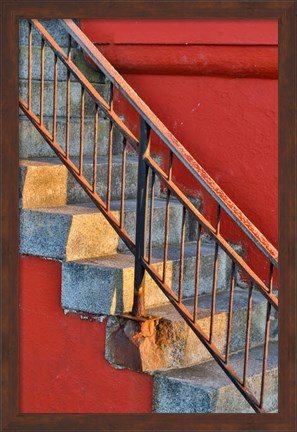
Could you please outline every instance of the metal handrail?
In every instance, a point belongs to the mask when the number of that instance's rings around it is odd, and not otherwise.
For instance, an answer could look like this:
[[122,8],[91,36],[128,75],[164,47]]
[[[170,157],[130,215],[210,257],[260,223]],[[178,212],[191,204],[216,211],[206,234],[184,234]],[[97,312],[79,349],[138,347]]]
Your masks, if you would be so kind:
[[273,264],[277,269],[278,265],[278,251],[227,195],[211,177],[167,128],[109,62],[71,19],[65,19],[60,21],[62,22],[67,31],[101,71],[104,73],[113,84],[125,97],[151,128],[163,141],[175,155],[201,184],[207,191],[252,241],[259,249]]

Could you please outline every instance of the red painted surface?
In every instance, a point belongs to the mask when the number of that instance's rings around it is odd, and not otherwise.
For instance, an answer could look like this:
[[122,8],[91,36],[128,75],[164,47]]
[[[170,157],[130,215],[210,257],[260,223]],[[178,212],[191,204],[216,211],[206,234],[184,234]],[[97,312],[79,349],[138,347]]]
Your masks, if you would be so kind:
[[[81,26],[94,43],[109,44],[102,48],[116,64],[119,71],[140,96],[235,203],[263,233],[273,245],[277,246],[278,232],[278,175],[277,171],[278,109],[278,79],[270,79],[264,74],[250,78],[242,78],[241,67],[260,71],[266,61],[267,70],[276,72],[277,62],[277,21],[217,21],[159,22],[114,22],[98,20],[90,21],[81,21]],[[249,254],[253,268],[262,275],[268,275],[268,263],[260,259],[258,254],[252,252],[246,239],[225,216],[220,230],[232,241],[243,243]],[[207,195],[180,166],[176,165],[174,174],[186,193],[193,195],[201,195],[204,201],[204,212],[215,221],[215,207]],[[123,115],[134,133],[138,133],[139,116],[116,92],[114,106],[118,114]],[[192,68],[191,74],[176,74],[176,66],[182,58],[184,52],[186,67]],[[188,47],[196,54],[197,70],[195,75],[195,59],[186,56]],[[220,69],[229,71],[229,78],[218,76],[218,64]],[[153,73],[149,64],[150,51],[157,70]],[[155,139],[154,149],[162,153],[162,145]],[[130,44],[125,55],[121,44]],[[164,59],[164,48],[171,54]],[[163,75],[157,69],[165,66]],[[213,76],[201,76],[200,68],[204,70],[204,74]],[[133,65],[129,70],[128,62]],[[147,60],[147,71],[144,65]],[[140,54],[140,47],[144,48]]]
[[80,20],[80,28],[85,32],[92,42],[100,43],[127,44],[125,43],[150,44],[168,43],[173,44],[188,43],[193,44],[254,45],[272,45],[278,43],[278,35],[277,31],[278,25],[277,20],[248,20],[244,19],[232,20],[213,20],[209,19],[175,20],[117,20],[84,19]]
[[49,413],[75,412],[80,413],[106,412],[123,413],[150,413],[152,408],[152,378],[147,375],[125,370],[117,370],[111,367],[104,358],[105,334],[105,323],[93,322],[82,320],[77,315],[64,315],[60,303],[61,273],[61,263],[34,257],[22,256],[20,260],[20,412]]
[[234,78],[243,77],[277,78],[278,74],[278,51],[277,46],[227,46],[229,45],[218,46],[176,45],[120,45],[116,44],[106,45],[98,44],[96,45],[103,55],[109,60],[112,65],[122,73],[186,75],[190,75],[234,77]]

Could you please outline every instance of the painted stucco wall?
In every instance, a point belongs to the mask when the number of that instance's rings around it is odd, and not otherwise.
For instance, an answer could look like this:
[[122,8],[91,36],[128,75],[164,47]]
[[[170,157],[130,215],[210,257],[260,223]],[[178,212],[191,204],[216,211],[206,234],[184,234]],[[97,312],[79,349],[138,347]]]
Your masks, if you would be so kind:
[[[85,32],[156,114],[235,203],[262,232],[273,245],[277,246],[278,228],[278,136],[277,21],[211,21],[190,20],[186,22],[126,21],[81,20],[80,25]],[[268,275],[269,264],[251,249],[247,240],[226,217],[220,227],[230,241],[242,243],[247,251],[251,265],[264,277]],[[204,213],[215,221],[216,208],[190,175],[178,167],[175,171],[175,176],[184,191],[191,195],[200,195],[204,200]],[[134,132],[138,131],[139,117],[119,94],[115,93],[114,109],[124,117]],[[156,139],[160,152],[162,147]]]
[[105,343],[105,322],[82,320],[79,316],[71,314],[65,315],[61,307],[60,298],[61,292],[61,263],[36,257],[22,256],[20,262],[20,412],[51,413],[105,413],[115,412],[122,413],[150,413],[152,408],[152,378],[147,375],[125,370],[116,370],[104,359]]

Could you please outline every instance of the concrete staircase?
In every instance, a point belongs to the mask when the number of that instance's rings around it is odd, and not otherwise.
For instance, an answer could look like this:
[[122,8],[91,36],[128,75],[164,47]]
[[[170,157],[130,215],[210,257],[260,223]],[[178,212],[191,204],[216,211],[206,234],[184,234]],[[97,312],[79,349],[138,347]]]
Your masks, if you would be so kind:
[[[106,359],[117,368],[128,368],[154,375],[154,412],[186,413],[211,412],[252,412],[251,408],[209,354],[149,276],[145,280],[147,313],[155,318],[146,322],[135,321],[121,315],[132,310],[133,296],[134,258],[112,228],[27,119],[20,113],[20,167],[19,171],[20,211],[20,253],[62,261],[62,283],[61,304],[65,311],[107,317],[106,346]],[[259,293],[254,292],[251,325],[251,343],[248,384],[259,395],[267,303]],[[219,252],[218,289],[214,327],[214,342],[220,350],[225,348],[230,285],[231,261],[224,252]],[[244,353],[248,296],[236,274],[230,354],[236,370],[242,375],[242,361]],[[198,322],[205,331],[209,331],[214,253],[214,243],[204,235],[202,239]],[[167,280],[176,293],[178,288],[179,268],[179,249],[182,215],[182,206],[172,198],[170,210]],[[136,186],[137,182],[137,156],[131,152],[127,156],[125,203],[125,228],[133,239],[135,235]],[[183,299],[190,304],[194,292],[197,227],[188,219],[186,236]],[[272,316],[265,408],[269,411],[277,411],[277,319]],[[165,212],[165,200],[157,184],[155,203],[153,245],[153,260],[157,268],[162,268]],[[97,184],[100,195],[106,194],[108,136],[109,121],[101,115],[99,126],[99,140],[97,170]],[[121,190],[121,138],[115,133],[113,151],[111,208],[115,215],[119,215]],[[79,156],[79,106],[80,87],[73,85],[71,96],[71,139],[70,154],[74,160]],[[93,134],[92,105],[86,102],[84,161],[83,171],[90,180],[92,176]],[[59,80],[57,141],[65,145],[65,73],[60,67]],[[93,71],[86,65],[78,48],[74,45],[73,58],[92,83],[107,97],[108,87],[101,75]],[[27,53],[25,29],[22,23],[20,38],[20,92],[26,100]],[[46,63],[45,89],[47,96],[45,124],[51,130],[53,74],[51,60]],[[33,34],[33,52],[37,54],[33,64],[33,107],[39,108],[39,39]],[[67,46],[67,38],[63,29],[49,22],[46,26],[61,46]]]

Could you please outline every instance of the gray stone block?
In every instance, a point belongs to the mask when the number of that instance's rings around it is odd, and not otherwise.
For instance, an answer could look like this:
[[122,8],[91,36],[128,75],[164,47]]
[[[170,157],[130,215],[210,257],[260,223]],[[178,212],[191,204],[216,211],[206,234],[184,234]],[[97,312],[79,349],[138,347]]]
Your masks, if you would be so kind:
[[[67,274],[67,283],[63,280],[62,287],[63,297],[66,301],[63,307],[75,310],[98,314],[110,314],[127,312],[132,311],[134,271],[134,257],[129,254],[116,254],[95,259],[63,264],[63,273]],[[168,303],[168,299],[146,272],[144,283],[146,308]],[[194,295],[195,266],[187,264],[192,261],[191,250],[192,245],[186,245],[185,258],[185,264],[188,269],[184,274],[184,286],[188,289],[184,290],[184,298]],[[168,263],[168,276],[167,283],[176,289],[179,279],[179,274],[177,270],[179,266],[179,257],[175,257],[176,246],[169,246]],[[209,269],[208,253],[212,254],[207,245],[202,245],[202,271],[200,275],[200,285],[211,292],[211,286],[207,285],[209,275],[212,271],[212,265]],[[220,272],[217,286],[226,288],[225,280],[229,278],[230,268],[226,267],[224,272]],[[162,275],[163,265],[163,256],[158,259],[154,257],[154,268]],[[78,283],[75,275],[80,271],[84,274],[84,278],[80,278]],[[92,292],[96,292],[96,296],[89,296],[89,289],[92,285]],[[105,275],[108,270],[110,277],[106,280]],[[150,313],[159,315],[158,309]],[[167,308],[160,316],[166,316]],[[174,319],[178,318],[178,314]]]
[[78,205],[72,206],[27,210],[22,210],[20,216],[20,253],[25,254],[63,260],[73,260],[93,257],[105,254],[115,253],[118,243],[118,238],[115,232],[110,225],[94,205]]
[[[165,232],[166,202],[164,199],[154,199],[153,229],[153,246],[160,246],[164,244]],[[182,205],[175,199],[171,199],[170,207],[169,228],[168,242],[172,244],[180,242],[182,218]],[[131,237],[135,240],[136,214],[135,210],[136,208],[136,202],[130,201],[125,204],[126,208],[133,211],[129,211],[125,217],[125,228]],[[127,248],[121,240],[119,243],[119,251],[123,252],[127,250]],[[148,233],[149,229],[150,217],[148,211],[147,236],[147,245],[149,241],[149,237]],[[148,202],[148,210],[150,204]]]
[[[156,413],[245,413],[254,412],[247,402],[216,363],[212,360],[189,368],[160,372],[154,376],[154,394],[153,411]],[[276,343],[270,343],[269,348],[269,354],[267,367],[266,384],[264,407],[268,412],[276,411],[278,404],[278,352]],[[249,358],[249,370],[247,384],[259,399],[260,392],[263,350],[263,346],[251,348]],[[235,370],[241,375],[242,373],[243,361],[244,352],[231,355],[230,361]]]
[[[200,294],[211,293],[213,286],[214,261],[215,243],[205,236],[202,236],[200,256],[199,277],[198,290]],[[197,242],[186,242],[184,251],[186,258],[183,269],[183,297],[185,298],[193,296],[195,292],[196,258],[197,250]],[[180,261],[180,244],[169,246],[169,252],[168,256],[171,262],[168,266],[166,281],[173,291],[178,295],[179,285]],[[230,286],[231,260],[223,250],[219,248],[218,253],[217,291],[226,289]],[[153,258],[156,262],[163,261],[163,248],[153,249]],[[188,237],[192,239],[195,235],[189,226]],[[241,248],[236,247],[239,253]]]
[[[19,120],[20,130],[20,158],[34,158],[51,157],[55,155],[48,143],[44,140],[37,130],[26,117],[20,116]],[[69,148],[70,156],[79,156],[80,118],[71,118],[70,131]],[[108,141],[109,121],[103,118],[99,120],[98,137],[98,156],[107,155],[108,151]],[[94,140],[94,122],[92,118],[86,118],[84,124],[84,155],[89,156],[93,156]],[[65,151],[66,129],[66,123],[65,118],[58,117],[57,120],[57,135],[56,140]],[[117,128],[114,128],[113,139],[113,154],[119,154],[122,150],[122,138]],[[52,133],[53,128],[53,124],[51,116],[44,118],[44,127]]]
[[[101,256],[115,253],[120,246],[120,240],[117,234],[96,207],[92,204],[70,205],[63,207],[59,207],[36,209],[29,210],[24,208],[21,213],[21,234],[20,253],[27,254],[59,259],[63,259],[67,261]],[[134,231],[136,200],[126,200],[125,202],[124,221],[125,219],[124,227],[132,237]],[[156,200],[159,219],[164,219],[165,215],[165,204],[163,200]],[[117,219],[119,220],[120,201],[111,201],[111,210]],[[62,236],[56,236],[58,224],[59,225],[58,232],[62,227],[67,226],[66,233]],[[158,230],[153,237],[153,245],[157,244],[161,241]],[[178,217],[181,210],[180,206],[176,204],[176,216],[172,217]]]
[[[61,47],[68,47],[68,36],[67,32],[62,24],[59,19],[41,19],[39,20],[44,27]],[[20,21],[20,38],[19,36],[20,45],[28,45],[28,20],[22,19]],[[38,30],[32,25],[32,45],[36,46],[40,44],[40,34]],[[76,47],[77,43],[74,41],[72,41],[72,46]],[[73,20],[78,24],[79,20]]]
[[[95,70],[88,65],[80,48],[73,48],[71,51],[71,59],[73,62],[90,82],[97,83],[105,83],[105,78],[103,74]],[[54,53],[50,46],[45,46],[44,51],[44,79],[51,82],[54,78]],[[41,50],[40,46],[32,46],[32,60],[31,67],[33,80],[41,80]],[[19,50],[19,79],[28,79],[28,46],[21,46]],[[58,58],[58,81],[65,81],[67,78],[67,70],[64,64]],[[75,79],[71,74],[71,80]],[[67,50],[65,50],[66,54]]]
[[[81,103],[81,86],[79,82],[73,80],[70,87],[70,117],[80,117]],[[66,103],[67,83],[64,81],[59,81],[57,88],[57,108],[56,115],[59,117],[66,117]],[[44,116],[53,116],[53,81],[44,81]],[[32,100],[31,98],[32,109],[35,115],[39,116],[40,110],[40,81],[33,80],[32,83]],[[87,92],[85,92],[85,116],[90,117],[94,116],[95,110],[95,102]],[[103,99],[108,100],[109,88],[108,84],[92,83],[93,86],[103,98]],[[28,93],[27,80],[19,79],[19,89],[20,95],[25,102],[27,102]]]
[[[62,291],[61,302],[64,309],[80,311],[99,314],[108,314],[130,309],[132,293],[131,277],[133,277],[130,271],[129,286],[129,294],[125,282],[127,278],[126,269],[119,266],[113,266],[113,257],[116,257],[118,262],[120,258],[116,255],[78,262],[71,262],[63,263],[62,270]],[[127,256],[124,258],[130,261],[132,257]],[[101,264],[99,268],[98,262]],[[128,267],[128,274],[130,269]]]
[[[137,173],[138,163],[136,157],[131,155],[127,157],[126,162],[125,191],[125,199],[131,199],[136,197],[137,187]],[[119,200],[121,197],[122,187],[121,183],[122,167],[122,156],[114,156],[112,161],[111,184],[111,200]],[[108,177],[108,158],[103,156],[98,158],[97,173],[97,186],[96,190],[99,196],[105,201],[106,200]],[[69,174],[68,176],[67,195],[67,203],[78,203],[85,202],[89,200],[84,191],[76,181],[73,176]],[[85,162],[83,166],[83,174],[87,180],[92,184],[93,172],[93,165],[89,158],[85,158]],[[78,167],[78,161],[73,160]]]

